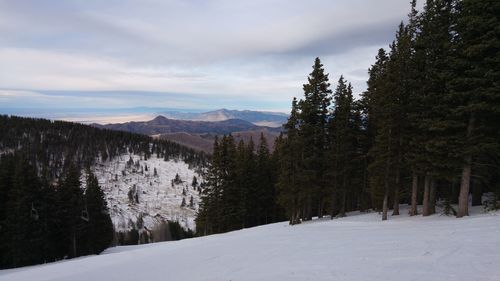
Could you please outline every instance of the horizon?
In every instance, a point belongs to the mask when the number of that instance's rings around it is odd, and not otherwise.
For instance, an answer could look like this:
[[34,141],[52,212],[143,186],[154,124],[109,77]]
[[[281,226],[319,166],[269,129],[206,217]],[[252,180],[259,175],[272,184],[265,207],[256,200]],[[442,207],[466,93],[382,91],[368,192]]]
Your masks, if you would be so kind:
[[[188,109],[163,108],[149,107],[131,107],[129,108],[101,108],[95,109],[82,108],[69,110],[62,108],[0,108],[0,114],[23,117],[27,117],[74,122],[85,124],[98,124],[103,125],[116,123],[135,122],[149,121],[160,116],[166,117],[166,113],[206,113],[227,110],[227,111],[248,112],[258,112],[274,114],[283,114],[288,116],[288,112],[260,110],[240,109],[217,108],[212,110]],[[171,119],[178,119],[180,118],[165,117]]]

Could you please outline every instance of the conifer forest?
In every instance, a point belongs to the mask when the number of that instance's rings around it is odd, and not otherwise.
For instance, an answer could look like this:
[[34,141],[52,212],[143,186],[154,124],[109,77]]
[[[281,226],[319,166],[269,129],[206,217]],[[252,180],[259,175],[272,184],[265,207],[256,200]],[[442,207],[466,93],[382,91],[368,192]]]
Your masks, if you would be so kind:
[[230,135],[215,142],[212,164],[208,170],[207,185],[197,221],[197,228],[200,234],[218,233],[281,220],[285,217],[293,224],[323,216],[344,217],[348,211],[381,211],[383,220],[387,220],[389,215],[400,215],[399,204],[410,204],[410,215],[417,215],[417,205],[423,205],[422,215],[427,216],[436,212],[436,204],[442,204],[447,215],[453,215],[459,218],[468,215],[469,197],[473,206],[482,204],[482,196],[487,193],[491,208],[497,208],[500,192],[500,73],[499,22],[500,4],[494,1],[454,1],[437,0],[426,2],[424,11],[416,12],[416,1],[412,1],[408,18],[397,27],[394,40],[387,49],[380,49],[369,71],[367,89],[359,99],[354,99],[352,85],[341,76],[332,84],[319,58],[315,60],[303,90],[303,97],[293,99],[290,115],[272,153],[263,146],[256,149],[252,145],[236,144]]
[[92,165],[115,158],[124,153],[137,153],[147,159],[153,155],[166,159],[179,159],[195,167],[203,167],[207,160],[207,155],[167,141],[155,140],[148,136],[100,129],[85,125],[61,121],[56,121],[1,115],[0,120],[0,151],[4,152],[0,159],[0,267],[14,267],[42,263],[102,252],[113,243],[114,232],[106,200],[96,177],[90,169]]

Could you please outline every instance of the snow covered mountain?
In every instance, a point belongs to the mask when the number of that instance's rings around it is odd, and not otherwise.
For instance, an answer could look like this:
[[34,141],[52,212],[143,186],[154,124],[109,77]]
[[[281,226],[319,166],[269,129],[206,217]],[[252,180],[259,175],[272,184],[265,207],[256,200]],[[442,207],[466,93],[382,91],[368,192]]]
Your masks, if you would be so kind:
[[[198,207],[200,186],[202,179],[200,174],[183,161],[175,160],[166,161],[153,155],[147,160],[138,155],[130,154],[125,154],[108,161],[94,165],[94,173],[98,178],[100,185],[105,193],[112,220],[116,231],[128,231],[135,228],[139,231],[145,229],[152,230],[163,221],[176,221],[186,229],[195,230],[194,218]],[[196,178],[196,182],[193,186],[193,178]]]
[[[436,215],[428,217],[410,217],[403,215],[382,222],[378,213],[362,214],[358,212],[348,214],[348,218],[317,220],[294,226],[283,223],[272,224],[223,234],[185,240],[134,246],[124,246],[107,249],[103,254],[49,264],[0,271],[0,280],[19,281],[31,280],[50,281],[110,280],[131,281],[167,280],[186,281],[208,280],[219,281],[224,280],[243,281],[248,280],[297,281],[310,280],[321,281],[342,280],[346,281],[381,280],[391,281],[412,280],[441,281],[447,280],[462,281],[489,281],[500,280],[500,256],[497,249],[500,244],[500,213],[483,213],[482,207],[473,207],[471,216],[460,219]],[[404,207],[401,214],[406,214]]]

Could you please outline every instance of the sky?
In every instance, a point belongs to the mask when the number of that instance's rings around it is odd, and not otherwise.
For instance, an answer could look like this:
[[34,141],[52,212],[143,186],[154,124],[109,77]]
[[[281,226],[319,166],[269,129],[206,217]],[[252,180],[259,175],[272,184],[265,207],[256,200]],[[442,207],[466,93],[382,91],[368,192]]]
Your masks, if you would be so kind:
[[237,1],[233,0],[107,0],[0,0],[0,114],[21,109],[25,111],[62,110],[75,111],[135,108],[167,108],[187,110],[206,110],[222,108],[289,112],[292,97],[302,97],[302,84],[306,83],[315,57],[320,57],[330,78],[333,89],[341,73],[353,86],[356,95],[366,89],[367,70],[373,62],[378,49],[390,45],[400,21],[405,19],[410,9],[410,1],[400,0],[270,0]]

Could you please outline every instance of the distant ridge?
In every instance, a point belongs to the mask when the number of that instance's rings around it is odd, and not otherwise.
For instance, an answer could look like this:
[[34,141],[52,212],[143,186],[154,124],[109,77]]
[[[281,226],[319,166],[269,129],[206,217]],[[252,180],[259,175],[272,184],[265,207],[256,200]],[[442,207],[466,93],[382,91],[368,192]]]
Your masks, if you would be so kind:
[[[274,146],[274,141],[281,131],[281,127],[275,127],[259,126],[245,120],[239,119],[230,119],[219,121],[199,121],[172,119],[160,115],[149,121],[118,123],[104,125],[98,124],[93,124],[95,127],[136,133],[153,136],[169,140],[194,149],[200,151],[211,153],[215,136],[232,134],[237,142],[241,140],[247,142],[252,138],[254,143],[258,144],[262,133],[266,139],[270,149],[272,150]],[[216,111],[224,115],[225,111]]]
[[287,121],[288,114],[276,112],[269,112],[245,110],[231,110],[222,108],[222,109],[199,113],[195,113],[172,111],[168,111],[160,112],[160,114],[167,117],[167,118],[180,120],[203,121],[222,121],[236,119],[247,121],[255,125],[271,127],[279,127]]
[[268,131],[279,132],[281,128],[275,128],[262,126],[258,126],[248,121],[240,119],[229,119],[221,121],[200,121],[182,120],[170,119],[164,116],[160,115],[149,121],[137,122],[131,122],[111,124],[102,125],[98,124],[92,124],[97,127],[130,132],[151,135],[175,133],[180,133],[203,134],[207,133],[216,134],[229,134],[234,132],[263,130]]

